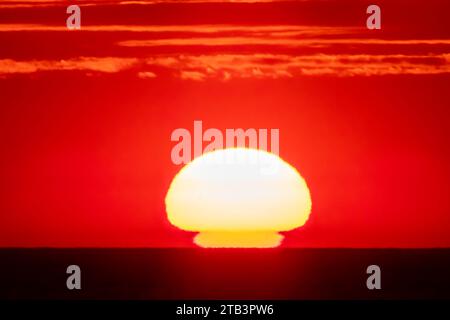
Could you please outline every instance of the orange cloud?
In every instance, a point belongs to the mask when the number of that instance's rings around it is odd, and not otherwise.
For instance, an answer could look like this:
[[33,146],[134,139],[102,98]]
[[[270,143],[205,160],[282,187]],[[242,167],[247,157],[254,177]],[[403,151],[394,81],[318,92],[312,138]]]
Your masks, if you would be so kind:
[[[142,0],[122,1],[118,0],[114,1],[102,0],[77,0],[76,3],[81,6],[91,6],[114,5],[151,5],[169,3],[260,3],[281,2],[286,0]],[[0,4],[0,8],[17,8],[40,7],[67,6],[67,0],[2,0],[3,4]],[[293,1],[313,1],[311,0],[290,0]]]
[[229,80],[233,78],[284,78],[309,75],[333,75],[342,77],[355,76],[365,76],[407,74],[437,74],[450,72],[450,54],[408,55],[351,55],[347,54],[335,55],[316,54],[299,56],[295,55],[273,54],[252,54],[246,55],[230,54],[222,55],[184,55],[162,58],[150,58],[146,60],[147,65],[167,68],[180,71],[182,79],[191,80],[206,80],[207,78]]
[[91,71],[105,73],[114,73],[128,69],[137,64],[139,60],[135,58],[127,58],[107,57],[103,58],[93,57],[81,57],[67,60],[42,60],[20,61],[9,59],[0,59],[0,75],[13,74],[25,74],[48,71],[72,71],[76,70],[81,71]]
[[350,39],[304,39],[255,37],[215,37],[203,38],[200,37],[196,38],[174,38],[160,39],[130,40],[124,41],[117,43],[121,46],[130,47],[147,47],[170,46],[241,46],[256,45],[292,47],[322,47],[340,44],[349,45],[435,45],[450,45],[450,39],[417,39],[405,40],[365,39],[358,38]]
[[[361,31],[361,28],[349,27],[334,27],[312,26],[290,25],[256,25],[252,26],[234,25],[83,25],[81,30],[89,32],[136,32],[159,33],[192,33],[209,35],[213,34],[226,33],[241,34],[257,36],[264,38],[271,37],[292,37],[299,36],[308,38],[316,36],[321,36],[344,35],[355,34]],[[66,25],[25,24],[0,24],[0,32],[39,31],[62,32],[67,32]],[[147,42],[136,42],[136,46],[146,46]],[[176,45],[178,38],[172,39]],[[203,38],[193,38],[197,40]],[[152,46],[152,41],[148,43]],[[228,38],[233,40],[233,37]]]
[[92,57],[83,57],[65,60],[43,60],[19,61],[8,59],[0,59],[0,75],[23,74],[50,71],[85,71],[105,73],[115,73],[130,70],[136,70],[137,76],[143,79],[150,79],[158,76],[152,70],[156,68],[166,69],[183,80],[204,81],[208,79],[213,79],[227,81],[238,78],[272,79],[308,76],[331,75],[340,77],[412,74],[437,74],[450,73],[450,54],[405,55],[393,54],[389,55],[343,54],[336,55],[328,54],[298,55],[276,54],[213,54],[209,55],[181,55],[140,58],[131,58],[109,57],[104,58]]
[[138,77],[142,79],[152,79],[157,77],[158,76],[154,73],[149,71],[144,71],[146,72],[140,72],[138,73]]
[[181,71],[180,78],[181,76],[181,79],[187,80],[202,81],[206,79],[207,77],[205,74],[197,71]]

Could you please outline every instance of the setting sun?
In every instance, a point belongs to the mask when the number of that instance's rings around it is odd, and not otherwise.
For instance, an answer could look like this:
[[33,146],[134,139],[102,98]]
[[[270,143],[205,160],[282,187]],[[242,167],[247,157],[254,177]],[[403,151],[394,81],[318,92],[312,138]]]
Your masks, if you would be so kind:
[[199,232],[193,242],[202,247],[277,247],[284,237],[277,232],[292,230],[305,224],[311,211],[311,197],[306,183],[297,170],[276,155],[265,151],[241,148],[231,148],[204,154],[185,166],[173,179],[165,200],[169,222],[181,229]]

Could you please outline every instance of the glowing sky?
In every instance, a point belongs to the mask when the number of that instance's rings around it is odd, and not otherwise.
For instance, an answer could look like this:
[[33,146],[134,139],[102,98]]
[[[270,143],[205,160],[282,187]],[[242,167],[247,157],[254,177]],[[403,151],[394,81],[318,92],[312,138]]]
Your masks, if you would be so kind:
[[377,1],[382,9],[382,31],[365,30],[367,2],[356,0],[246,1],[76,1],[82,6],[82,31],[68,31],[65,27],[67,1],[0,1],[0,246],[115,246],[192,247],[192,235],[176,229],[166,219],[164,198],[171,181],[180,168],[172,163],[170,133],[177,128],[191,128],[194,120],[202,120],[207,128],[280,128],[280,156],[300,171],[307,181],[314,198],[314,207],[311,217],[300,232],[292,231],[282,244],[288,247],[308,246],[317,247],[417,247],[450,246],[450,180],[449,116],[450,30],[448,16],[450,5],[446,0],[414,1]]

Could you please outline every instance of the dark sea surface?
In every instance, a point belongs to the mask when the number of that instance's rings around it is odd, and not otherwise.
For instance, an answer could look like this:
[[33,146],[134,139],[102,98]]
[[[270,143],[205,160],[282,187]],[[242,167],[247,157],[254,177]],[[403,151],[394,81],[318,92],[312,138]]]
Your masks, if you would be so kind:
[[[162,299],[253,299],[291,299],[330,299],[334,300],[349,299],[396,299],[450,299],[450,249],[275,249],[271,250],[195,249],[0,249],[0,300],[27,299],[131,299],[135,300]],[[66,268],[70,265],[78,265],[81,269],[81,290],[68,290],[66,286],[67,275]],[[366,272],[367,267],[374,264],[381,268],[381,290],[367,290],[366,281],[369,276]]]

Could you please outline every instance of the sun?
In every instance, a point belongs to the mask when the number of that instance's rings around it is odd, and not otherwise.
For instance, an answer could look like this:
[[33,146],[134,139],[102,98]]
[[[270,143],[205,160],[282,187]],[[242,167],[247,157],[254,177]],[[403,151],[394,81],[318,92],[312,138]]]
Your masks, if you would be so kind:
[[255,149],[237,148],[229,148],[206,153],[184,166],[173,180],[165,199],[167,215],[171,224],[183,230],[199,232],[193,242],[202,247],[248,247],[262,248],[278,246],[284,237],[277,232],[292,230],[305,224],[311,212],[311,197],[306,183],[297,170],[275,154]]

